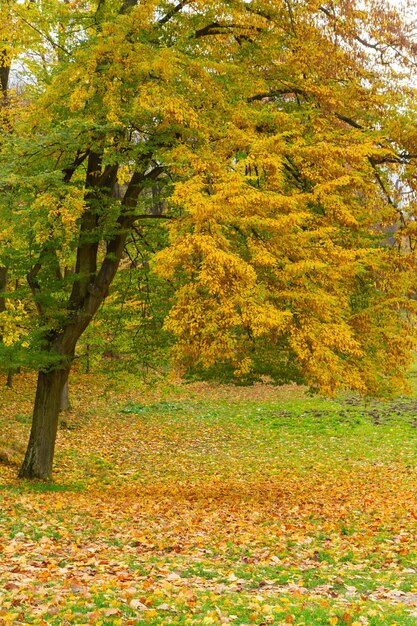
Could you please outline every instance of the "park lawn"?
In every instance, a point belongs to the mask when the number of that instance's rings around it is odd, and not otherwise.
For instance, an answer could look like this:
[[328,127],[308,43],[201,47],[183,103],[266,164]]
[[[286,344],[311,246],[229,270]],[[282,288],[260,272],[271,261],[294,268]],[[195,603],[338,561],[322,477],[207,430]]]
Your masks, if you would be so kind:
[[417,398],[402,398],[385,403],[367,402],[350,395],[331,400],[308,396],[301,387],[233,387],[198,384],[163,383],[148,388],[128,375],[121,379],[75,374],[71,381],[73,408],[63,419],[58,436],[54,483],[21,483],[14,477],[28,437],[34,377],[18,376],[13,391],[1,387],[0,408],[0,594],[0,624],[191,625],[219,624],[252,625],[280,624],[407,625],[417,624]]

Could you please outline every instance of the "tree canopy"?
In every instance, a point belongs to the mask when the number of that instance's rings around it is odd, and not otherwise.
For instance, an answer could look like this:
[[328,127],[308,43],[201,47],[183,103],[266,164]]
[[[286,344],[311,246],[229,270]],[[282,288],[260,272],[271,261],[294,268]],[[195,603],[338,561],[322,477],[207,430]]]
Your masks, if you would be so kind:
[[415,46],[407,20],[383,2],[268,0],[165,1],[159,0],[18,2],[1,0],[9,19],[1,27],[3,70],[12,66],[12,88],[4,89],[1,131],[0,262],[8,271],[8,286],[3,287],[4,311],[0,311],[3,354],[40,369],[32,435],[21,475],[45,477],[51,473],[60,392],[65,384],[78,341],[104,301],[133,238],[146,225],[163,223],[170,239],[153,260],[154,270],[173,286],[173,303],[164,327],[175,337],[174,356],[186,368],[195,363],[207,367],[225,360],[241,375],[249,371],[260,352],[325,394],[345,387],[372,394],[387,394],[402,387],[414,344],[414,239],[416,107],[412,75],[415,69]]

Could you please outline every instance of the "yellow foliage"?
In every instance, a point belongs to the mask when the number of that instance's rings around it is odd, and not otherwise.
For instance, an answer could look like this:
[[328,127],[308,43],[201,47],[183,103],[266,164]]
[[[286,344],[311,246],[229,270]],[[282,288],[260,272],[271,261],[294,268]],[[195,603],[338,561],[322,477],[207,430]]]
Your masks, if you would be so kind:
[[21,338],[23,330],[22,325],[27,314],[25,310],[24,305],[21,301],[6,299],[6,310],[0,313],[0,335],[4,344],[9,347]]
[[[25,188],[11,209],[2,202],[2,216],[12,215],[15,226],[1,226],[0,244],[37,258],[53,250],[51,262],[77,271],[56,293],[56,284],[42,276],[57,327],[80,302],[80,314],[97,311],[98,302],[84,308],[83,298],[105,298],[111,255],[116,269],[135,219],[162,217],[154,214],[151,196],[160,192],[169,222],[169,244],[155,259],[156,270],[176,288],[175,302],[164,327],[176,337],[175,356],[184,362],[211,365],[227,360],[241,373],[247,372],[260,346],[284,352],[304,379],[329,394],[342,386],[372,392],[387,390],[402,377],[415,341],[410,300],[413,284],[417,192],[414,158],[416,115],[413,90],[404,86],[408,55],[414,50],[403,33],[401,17],[372,3],[336,2],[331,11],[317,0],[289,4],[285,1],[172,3],[149,0],[138,3],[64,3],[52,0],[45,11],[42,3],[8,3],[11,31],[4,51],[7,59],[22,48],[31,79],[23,109],[15,112],[14,136],[20,151],[7,185]],[[386,246],[387,228],[400,221],[400,229],[393,236],[405,253]],[[384,52],[380,60],[364,43],[367,37]],[[392,41],[398,42],[404,65],[400,70]],[[15,146],[10,142],[8,157],[13,162]],[[129,307],[141,310],[140,296]],[[28,30],[28,10],[35,27]]]

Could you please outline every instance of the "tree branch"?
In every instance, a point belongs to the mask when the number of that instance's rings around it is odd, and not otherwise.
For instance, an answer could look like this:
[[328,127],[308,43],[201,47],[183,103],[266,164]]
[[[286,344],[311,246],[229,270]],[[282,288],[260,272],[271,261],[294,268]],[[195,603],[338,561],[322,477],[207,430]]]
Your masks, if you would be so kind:
[[384,194],[389,205],[398,208],[392,198],[383,181],[379,172],[378,173],[377,165],[373,157],[369,157],[368,160],[372,167],[374,171],[375,177],[380,187]]
[[[221,24],[216,21],[196,31],[194,35],[197,39],[205,36],[214,35],[220,35],[227,34],[233,29],[241,29],[243,26],[236,24]],[[254,29],[257,33],[263,30],[256,26]]]
[[336,112],[335,115],[338,119],[357,129],[363,130],[365,128],[364,127],[355,121],[348,117],[342,114],[340,114]]
[[273,99],[281,96],[295,94],[293,95],[298,95],[307,96],[306,92],[299,88],[295,87],[284,87],[284,88],[267,92],[257,94],[248,98],[248,102],[258,101],[263,100],[267,98],[272,100]]
[[53,38],[48,35],[49,34],[43,32],[36,27],[27,20],[21,16],[20,15],[20,19],[27,25],[40,35],[47,40],[54,49],[58,49],[62,51],[68,56],[69,56],[69,51],[59,44],[53,40]]
[[181,11],[183,7],[190,3],[191,0],[181,0],[176,6],[172,8],[172,10],[168,12],[165,16],[158,20],[158,24],[162,25],[166,23],[179,12]]
[[39,272],[42,266],[39,260],[28,273],[26,276],[28,284],[30,288],[33,295],[35,304],[37,309],[40,316],[43,316],[44,312],[42,307],[38,299],[38,295],[40,294],[40,285],[36,279]]
[[138,197],[144,187],[144,183],[148,180],[154,180],[167,169],[163,166],[156,166],[155,168],[146,174],[139,172],[135,172],[132,177],[122,201],[122,206],[132,208],[136,208]]
[[123,2],[119,13],[122,15],[126,13],[129,9],[134,7],[137,3],[136,0],[123,0]]
[[166,220],[175,219],[174,216],[169,215],[157,214],[141,214],[135,216],[135,222],[136,220],[149,219],[164,219]]
[[[7,277],[8,271],[6,267],[0,265],[0,313],[4,312],[6,309],[6,305],[5,296],[4,296],[7,286]],[[0,339],[1,341],[1,336]]]
[[77,155],[72,164],[67,168],[63,169],[64,177],[64,182],[69,183],[73,175],[78,167],[82,164],[89,154],[90,150],[88,148],[87,151],[81,154],[79,150]]

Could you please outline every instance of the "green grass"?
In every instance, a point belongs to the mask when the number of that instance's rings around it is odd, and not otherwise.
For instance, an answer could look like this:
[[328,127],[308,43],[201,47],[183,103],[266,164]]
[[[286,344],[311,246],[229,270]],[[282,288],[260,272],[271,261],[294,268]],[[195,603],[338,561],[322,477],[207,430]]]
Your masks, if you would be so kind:
[[[147,395],[139,389],[120,392],[109,386],[104,397],[91,404],[92,393],[81,379],[79,391],[74,392],[74,411],[66,419],[78,427],[59,431],[54,482],[16,482],[13,468],[2,466],[3,485],[0,491],[0,543],[5,557],[0,557],[0,623],[49,625],[74,624],[148,625],[263,624],[306,626],[328,624],[368,626],[416,624],[417,616],[417,401],[412,397],[385,402],[365,401],[351,395],[332,400],[308,396],[296,387],[239,389],[179,385]],[[14,420],[14,437],[27,436],[28,426],[25,420]],[[26,415],[25,400],[13,396],[12,414]]]

